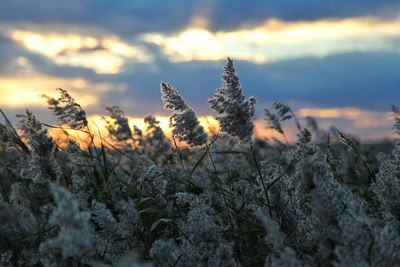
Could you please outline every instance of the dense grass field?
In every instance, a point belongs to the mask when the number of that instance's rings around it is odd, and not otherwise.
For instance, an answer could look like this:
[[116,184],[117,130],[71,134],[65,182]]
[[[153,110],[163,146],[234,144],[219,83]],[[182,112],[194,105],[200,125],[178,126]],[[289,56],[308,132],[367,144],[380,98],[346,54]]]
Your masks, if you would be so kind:
[[[282,139],[260,140],[253,136],[256,97],[245,98],[232,61],[228,59],[222,74],[223,84],[209,100],[210,108],[214,110],[220,126],[219,133],[207,133],[199,123],[195,113],[176,89],[167,83],[161,83],[161,95],[165,108],[171,111],[172,138],[167,138],[154,116],[145,117],[146,128],[144,132],[131,125],[118,107],[108,107],[106,118],[108,134],[95,143],[94,139],[97,134],[90,125],[85,112],[66,90],[59,89],[59,98],[46,97],[49,107],[59,121],[59,126],[43,124],[35,114],[28,110],[20,118],[20,123],[13,127],[2,110],[4,120],[0,127],[0,266],[361,266],[397,266],[400,261],[400,143],[387,141],[373,144],[364,144],[354,137],[336,129],[329,131],[321,130],[314,119],[299,120],[288,105],[278,102],[265,111],[266,126],[279,132]],[[298,129],[296,143],[288,143],[282,123],[294,123]],[[55,142],[47,130],[55,127],[64,132],[67,137],[63,143]],[[400,136],[400,110],[393,106],[394,130]],[[70,129],[81,132],[89,142],[84,148],[74,136],[69,134]]]

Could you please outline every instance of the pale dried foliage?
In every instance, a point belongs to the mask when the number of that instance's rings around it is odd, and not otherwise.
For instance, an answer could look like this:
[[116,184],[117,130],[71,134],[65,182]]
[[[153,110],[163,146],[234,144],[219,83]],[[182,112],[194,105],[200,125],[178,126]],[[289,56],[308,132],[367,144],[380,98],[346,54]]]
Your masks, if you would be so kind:
[[[93,142],[83,151],[78,141],[71,135],[65,147],[60,148],[49,135],[46,126],[29,110],[22,116],[18,131],[5,121],[0,128],[0,266],[397,266],[400,260],[400,144],[363,145],[353,137],[338,130],[329,132],[319,128],[316,119],[308,118],[302,124],[288,105],[278,101],[265,111],[268,126],[285,136],[285,122],[293,121],[298,130],[295,144],[252,139],[255,98],[245,98],[231,59],[227,60],[222,77],[225,82],[209,101],[210,107],[218,113],[216,118],[220,123],[220,132],[208,137],[197,121],[196,115],[176,89],[167,83],[161,83],[161,94],[165,109],[172,111],[170,122],[174,138],[189,144],[188,148],[177,147],[173,141],[167,139],[155,117],[150,115],[144,119],[146,127],[143,131],[130,124],[118,106],[108,107],[108,128],[111,140],[103,139],[98,147]],[[60,127],[75,128],[92,138],[85,112],[65,90],[59,89],[60,98],[48,98],[48,103],[60,121]],[[398,108],[393,107],[395,131],[400,132]]]

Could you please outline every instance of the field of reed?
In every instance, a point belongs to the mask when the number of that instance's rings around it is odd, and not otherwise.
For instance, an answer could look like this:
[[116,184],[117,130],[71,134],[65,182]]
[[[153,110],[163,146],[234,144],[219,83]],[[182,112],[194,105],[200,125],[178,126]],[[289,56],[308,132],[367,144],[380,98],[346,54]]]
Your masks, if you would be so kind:
[[[97,134],[79,103],[65,89],[58,89],[59,98],[46,97],[49,109],[59,121],[59,125],[48,125],[29,110],[19,117],[19,125],[12,125],[2,110],[3,121],[0,125],[0,266],[257,266],[397,266],[400,261],[400,143],[395,140],[374,144],[366,144],[339,129],[323,130],[312,117],[300,120],[287,104],[277,101],[265,111],[266,127],[273,129],[283,138],[265,140],[253,135],[256,102],[256,97],[246,97],[236,74],[233,61],[228,59],[222,73],[223,83],[208,102],[219,124],[219,132],[209,133],[200,125],[196,114],[176,88],[164,81],[160,86],[164,108],[171,112],[170,122],[172,137],[168,139],[154,116],[144,117],[146,129],[142,130],[129,124],[122,110],[116,106],[106,108],[107,136],[100,136],[100,142],[93,142]],[[287,142],[284,124],[294,123],[297,133],[296,142]],[[54,140],[48,133],[53,128],[63,131],[67,137],[62,144]],[[394,131],[400,138],[400,110],[393,105]],[[69,134],[70,130],[79,131],[90,142],[83,148],[78,139]]]

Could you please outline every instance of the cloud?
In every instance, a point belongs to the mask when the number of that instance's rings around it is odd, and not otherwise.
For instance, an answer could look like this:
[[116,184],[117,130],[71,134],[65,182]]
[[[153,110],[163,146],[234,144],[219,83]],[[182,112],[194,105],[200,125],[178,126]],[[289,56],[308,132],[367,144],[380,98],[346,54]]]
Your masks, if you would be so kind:
[[73,0],[68,1],[64,0],[54,2],[50,1],[42,2],[34,2],[27,0],[17,0],[13,1],[0,1],[0,21],[12,25],[26,26],[36,24],[42,25],[48,28],[58,28],[62,30],[62,25],[79,30],[80,27],[91,27],[103,30],[120,36],[129,37],[139,33],[158,30],[169,31],[179,29],[190,21],[196,1],[187,1],[183,4],[181,0],[174,0],[168,1],[168,4],[160,4],[158,0],[137,1],[123,0],[115,2],[105,1],[89,0],[85,1]]
[[302,108],[297,111],[297,115],[301,117],[310,116],[316,118],[319,124],[320,128],[327,130],[332,126],[334,126],[342,131],[361,137],[364,140],[381,140],[385,138],[394,139],[395,135],[393,131],[394,118],[390,112],[356,108],[357,107],[343,107],[339,108]]
[[[33,74],[22,77],[0,77],[0,106],[4,108],[30,108],[36,106],[47,106],[46,101],[41,95],[57,96],[57,93],[53,89],[60,87],[67,88],[72,96],[76,96],[77,100],[83,107],[87,107],[100,104],[98,101],[100,96],[108,91],[116,92],[122,89],[123,91],[123,87],[107,83],[91,83],[82,78],[67,79],[40,75],[38,74]],[[90,88],[95,88],[95,90],[90,90]]]
[[370,129],[374,128],[387,127],[393,125],[393,118],[390,112],[375,111],[371,110],[362,109],[351,107],[345,107],[343,108],[302,108],[297,111],[297,114],[302,117],[310,116],[321,119],[325,120],[329,120],[332,122],[337,119],[344,119],[349,121],[357,128],[366,128]]
[[150,113],[165,114],[159,95],[159,83],[165,79],[178,88],[199,114],[206,115],[211,113],[207,106],[207,100],[221,83],[220,75],[226,55],[235,58],[237,68],[246,96],[254,95],[258,97],[258,116],[264,105],[278,99],[290,103],[296,110],[306,107],[315,108],[319,112],[325,112],[329,109],[341,109],[349,118],[320,118],[321,122],[339,121],[343,126],[363,128],[373,122],[365,120],[368,116],[382,123],[387,121],[374,113],[365,113],[356,119],[352,119],[350,107],[369,112],[386,112],[391,102],[398,104],[400,77],[398,73],[400,66],[400,21],[399,17],[400,3],[396,0],[351,0],[343,2],[330,0],[267,1],[251,0],[245,2],[221,0],[189,1],[172,0],[163,6],[158,0],[109,2],[93,0],[83,1],[74,0],[46,2],[22,0],[0,1],[0,106],[12,111],[24,107],[43,109],[44,101],[38,96],[56,87],[66,87],[92,113],[100,113],[102,104],[119,105],[130,115],[140,116]]
[[358,0],[341,1],[331,0],[321,1],[313,0],[298,0],[294,1],[290,0],[270,1],[259,0],[239,1],[219,0],[215,6],[213,11],[208,19],[212,22],[210,26],[213,31],[226,30],[231,30],[241,26],[252,26],[257,25],[269,18],[277,18],[281,20],[292,21],[306,21],[326,19],[336,19],[352,17],[368,16],[381,17],[397,17],[400,9],[400,3],[396,0],[381,0],[383,1],[367,0],[362,1]]
[[167,58],[173,62],[177,62],[197,60],[223,60],[227,55],[240,60],[252,61],[258,63],[272,62],[281,60],[314,56],[321,57],[334,54],[352,52],[395,51],[400,53],[400,42],[398,38],[400,31],[400,19],[387,20],[365,17],[334,20],[323,20],[292,22],[287,22],[274,19],[270,19],[261,24],[252,27],[227,31],[212,32],[206,29],[190,28],[174,34],[152,33],[147,33],[141,36],[144,40],[160,47]]
[[128,61],[149,63],[152,59],[145,49],[125,42],[115,36],[106,36],[98,37],[73,34],[64,34],[49,32],[35,32],[23,30],[9,30],[9,38],[20,44],[30,52],[37,53],[46,57],[58,65],[65,65],[75,67],[80,67],[92,69],[99,74],[113,74],[118,73],[121,69]]
[[157,0],[138,1],[122,0],[117,2],[90,0],[82,1],[76,0],[44,1],[14,0],[12,1],[0,1],[0,21],[13,25],[26,25],[39,24],[48,27],[57,27],[57,25],[67,25],[78,29],[83,26],[99,28],[124,37],[131,37],[137,34],[148,32],[172,32],[181,30],[190,25],[206,25],[213,31],[225,31],[259,24],[267,19],[274,18],[288,21],[332,19],[361,16],[396,17],[400,9],[400,3],[396,0],[354,0],[342,1],[328,0],[324,1],[308,0],[299,0],[293,1],[289,0],[273,1],[256,0],[240,1],[218,0],[188,0],[183,2],[179,0],[171,0],[166,4],[162,4]]

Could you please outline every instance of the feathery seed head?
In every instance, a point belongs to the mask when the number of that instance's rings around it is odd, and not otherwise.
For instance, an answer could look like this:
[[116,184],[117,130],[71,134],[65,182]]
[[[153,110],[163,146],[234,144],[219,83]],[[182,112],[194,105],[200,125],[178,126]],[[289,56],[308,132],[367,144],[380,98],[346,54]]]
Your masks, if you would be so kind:
[[6,126],[0,123],[0,142],[7,142],[8,138],[9,140],[9,135],[8,130]]
[[221,131],[225,132],[240,139],[244,143],[252,143],[252,135],[254,126],[253,122],[255,113],[256,97],[251,97],[246,100],[244,96],[242,88],[240,84],[239,79],[235,72],[233,61],[228,57],[222,76],[224,83],[214,94],[208,101],[210,108],[214,110],[220,115],[215,116],[219,122]]
[[44,95],[43,97],[47,98],[47,102],[49,107],[58,118],[61,123],[69,125],[72,129],[82,129],[87,126],[88,123],[85,111],[82,108],[75,100],[72,96],[71,97],[65,89],[57,88],[56,90],[60,92],[60,97],[57,99],[52,98]]
[[271,112],[270,111],[270,110],[266,108],[264,109],[265,119],[267,123],[267,128],[273,129],[277,131],[282,134],[284,133],[282,126],[280,122],[279,117],[278,115]]
[[171,86],[167,83],[165,82],[161,82],[160,87],[161,97],[164,103],[164,108],[168,110],[171,110],[182,111],[188,108],[184,100],[180,94],[177,90],[177,89]]
[[394,105],[392,105],[392,113],[395,120],[395,122],[394,127],[393,127],[396,134],[400,136],[400,108]]
[[292,110],[291,109],[288,105],[283,103],[279,101],[275,101],[273,104],[273,107],[276,111],[277,109],[277,114],[279,117],[281,121],[283,121],[291,119],[293,116]]
[[105,107],[105,109],[109,112],[109,116],[115,121],[111,122],[110,122],[106,120],[107,124],[107,129],[115,139],[119,141],[123,141],[128,139],[132,137],[132,134],[129,125],[128,120],[119,106],[113,106],[109,107]]
[[19,115],[20,119],[21,117],[20,123],[20,127],[23,132],[22,137],[26,138],[28,142],[32,149],[33,154],[42,158],[49,158],[53,152],[55,147],[54,141],[51,136],[49,136],[47,129],[43,128],[43,126],[39,119],[30,111],[26,109],[25,115]]
[[178,91],[178,90],[171,86],[166,82],[162,82],[160,86],[161,90],[161,96],[164,103],[164,108],[169,110],[173,110],[174,112],[170,119],[170,125],[173,129],[173,136],[179,140],[186,142],[191,146],[197,146],[205,144],[207,141],[207,135],[204,131],[203,127],[199,123],[199,122],[195,113],[185,102],[185,101]]

